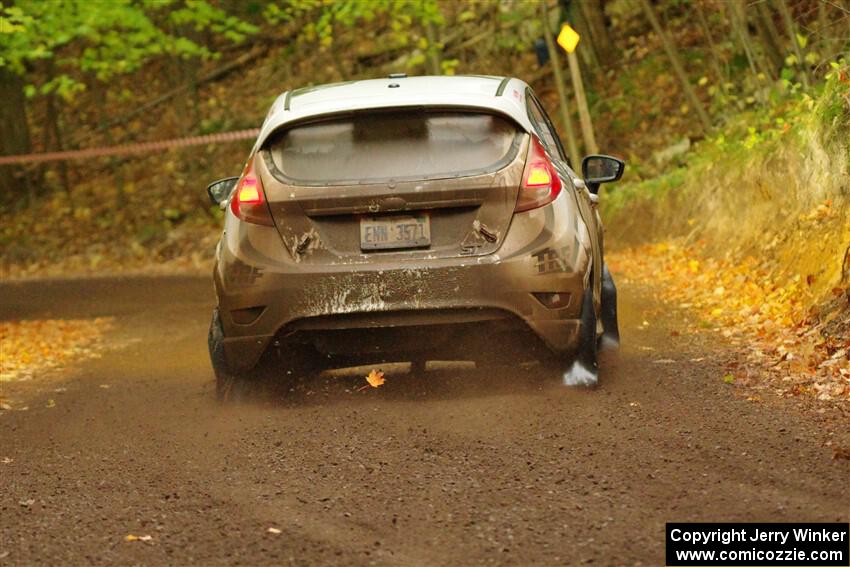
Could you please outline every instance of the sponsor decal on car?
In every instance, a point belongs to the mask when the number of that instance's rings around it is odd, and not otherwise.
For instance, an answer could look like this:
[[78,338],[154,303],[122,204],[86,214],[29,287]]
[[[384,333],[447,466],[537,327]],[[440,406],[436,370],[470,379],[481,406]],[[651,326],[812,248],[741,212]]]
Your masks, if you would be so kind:
[[250,286],[255,285],[256,281],[263,276],[263,269],[254,266],[250,266],[240,261],[236,260],[229,267],[225,273],[225,281],[227,285],[240,286]]
[[577,263],[580,249],[577,237],[571,246],[565,246],[558,248],[546,248],[531,255],[535,260],[535,265],[538,275],[546,274],[556,272],[561,272],[572,273]]

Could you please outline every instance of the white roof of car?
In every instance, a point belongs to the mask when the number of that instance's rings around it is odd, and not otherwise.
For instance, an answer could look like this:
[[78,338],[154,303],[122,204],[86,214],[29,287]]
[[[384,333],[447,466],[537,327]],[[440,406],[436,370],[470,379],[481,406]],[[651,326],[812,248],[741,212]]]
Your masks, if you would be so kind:
[[528,85],[519,79],[493,76],[432,76],[410,77],[393,75],[384,79],[363,80],[310,87],[288,91],[279,96],[273,104],[263,124],[254,149],[260,148],[270,133],[284,125],[313,117],[356,110],[418,106],[433,106],[478,108],[507,115],[529,132],[533,130],[526,111],[525,91]]

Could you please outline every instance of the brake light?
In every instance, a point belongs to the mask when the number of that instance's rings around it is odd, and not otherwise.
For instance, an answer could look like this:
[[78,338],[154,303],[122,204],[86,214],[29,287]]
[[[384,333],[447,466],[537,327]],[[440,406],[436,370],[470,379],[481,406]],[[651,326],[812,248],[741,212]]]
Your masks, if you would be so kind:
[[254,170],[254,158],[252,157],[248,162],[231,199],[231,209],[234,215],[246,222],[269,226],[274,226],[270,211],[266,202],[264,191],[261,180]]
[[540,141],[536,136],[532,136],[531,142],[517,202],[514,212],[522,212],[543,206],[553,201],[559,194],[561,190],[561,181],[552,163],[549,159]]

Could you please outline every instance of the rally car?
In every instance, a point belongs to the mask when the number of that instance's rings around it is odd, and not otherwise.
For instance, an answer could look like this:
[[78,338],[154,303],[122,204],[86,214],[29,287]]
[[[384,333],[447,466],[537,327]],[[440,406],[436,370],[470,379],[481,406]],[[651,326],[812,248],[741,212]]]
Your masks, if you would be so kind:
[[302,88],[282,93],[270,109],[240,176],[220,180],[207,187],[211,199],[225,210],[224,228],[216,253],[214,283],[218,301],[209,331],[209,348],[220,397],[235,385],[256,377],[258,366],[271,367],[283,377],[325,363],[478,359],[519,360],[516,344],[537,351],[565,383],[592,385],[597,382],[597,348],[602,340],[617,344],[616,289],[604,262],[602,225],[596,209],[598,186],[621,178],[625,163],[608,155],[584,157],[581,177],[572,169],[552,122],[530,87],[518,78],[485,76],[391,77]]

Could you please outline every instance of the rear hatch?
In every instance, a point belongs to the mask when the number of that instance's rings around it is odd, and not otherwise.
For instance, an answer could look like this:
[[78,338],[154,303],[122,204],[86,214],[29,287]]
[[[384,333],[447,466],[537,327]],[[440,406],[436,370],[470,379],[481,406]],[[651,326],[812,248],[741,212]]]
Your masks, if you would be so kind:
[[375,259],[386,260],[474,256],[492,253],[500,247],[513,215],[527,151],[528,136],[508,118],[482,112],[452,109],[410,108],[345,114],[290,127],[271,136],[261,151],[258,167],[271,211],[284,243],[297,262],[328,264],[368,262]]

